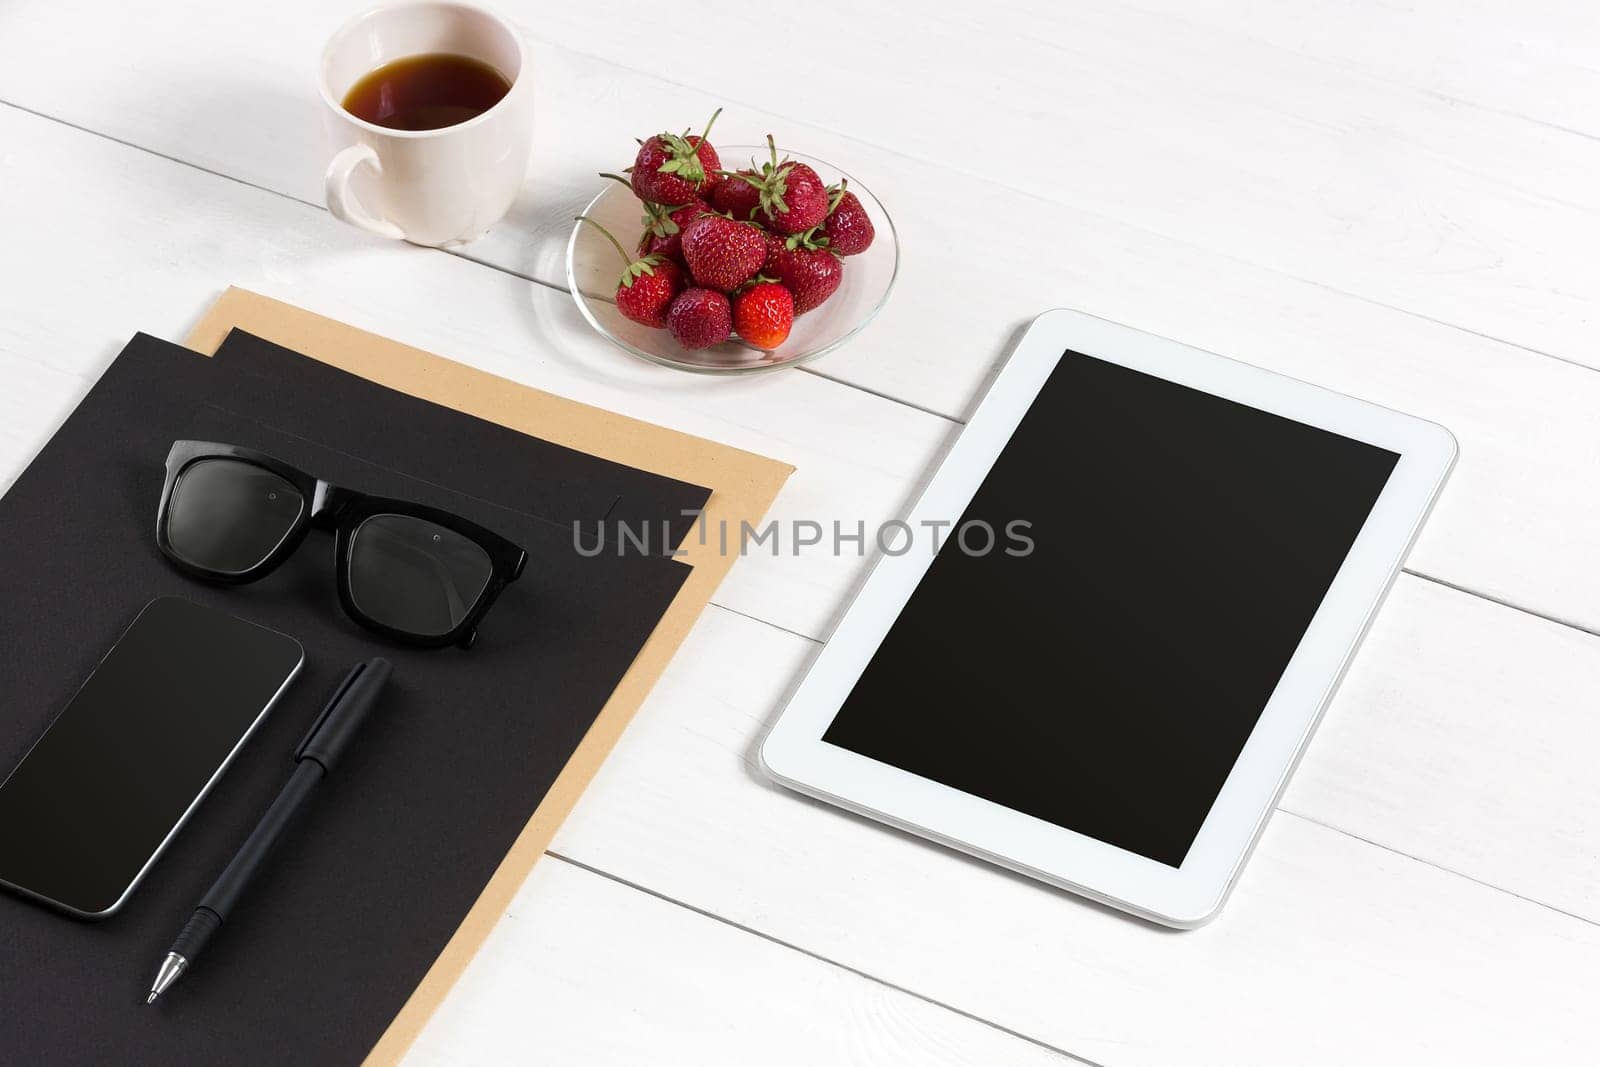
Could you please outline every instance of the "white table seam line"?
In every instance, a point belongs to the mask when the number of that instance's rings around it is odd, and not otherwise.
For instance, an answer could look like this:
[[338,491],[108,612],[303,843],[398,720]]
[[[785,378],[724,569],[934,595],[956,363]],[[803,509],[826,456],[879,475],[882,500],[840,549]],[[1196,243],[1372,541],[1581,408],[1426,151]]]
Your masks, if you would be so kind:
[[[198,163],[168,155],[159,151],[27,106],[0,99],[0,104],[33,117],[60,125],[86,135],[100,138],[130,149],[298,204],[309,209],[326,213],[325,207],[281,191],[215,170]],[[1409,310],[1349,292],[1330,285],[1209,249],[1209,253],[1318,287],[1335,294],[1364,302],[1393,312],[1418,318],[1444,328],[1456,330],[1537,356],[1600,373],[1600,368],[1591,367],[1562,357]],[[1292,810],[1280,806],[1276,810],[1363,843],[1433,868],[1441,872],[1463,878],[1470,882],[1595,926],[1594,921],[1452,869],[1442,866]],[[1589,636],[1600,637],[1600,633],[1585,626],[1528,608],[1492,594],[1477,591],[1442,578],[1405,568],[1404,573],[1511,610],[1523,613],[1553,624],[1576,630]],[[957,425],[965,425],[965,420],[907,402],[872,389],[841,380],[819,371],[801,367],[817,378],[903,406]],[[482,267],[560,292],[565,292],[565,288],[499,265],[482,261],[462,251],[451,251],[445,253]],[[827,639],[810,636],[724,605],[712,599],[711,606],[819,645]],[[1083,212],[1138,231],[1154,234],[1162,239],[1190,247],[1198,247],[1180,239],[1092,212]],[[1006,186],[1011,191],[1044,203],[1054,203],[1028,191]],[[873,145],[880,150],[912,159],[918,158],[881,145]],[[696,87],[659,79],[693,92],[703,92]],[[632,884],[596,869],[598,874],[626,884]],[[583,866],[567,857],[557,856],[567,862]],[[1045,1046],[1064,1055],[1073,1054]],[[844,134],[838,135],[853,140],[859,140]],[[644,892],[653,892],[642,887],[635,887]]]
[[[131,150],[141,152],[177,165],[277,197],[303,207],[327,214],[326,206],[207,167],[201,164],[175,157],[101,131],[0,98],[0,105],[48,122],[52,122],[86,135],[101,138]],[[568,292],[566,287],[473,256],[470,249],[422,249],[418,250],[441,253],[560,293]],[[824,374],[809,366],[800,366],[795,369],[836,385],[872,395],[892,403],[950,421],[952,417],[910,402]]]
[[[1213,247],[1198,244],[1186,238],[1102,212],[1075,202],[1052,200],[1032,190],[1003,181],[994,174],[961,169],[936,159],[914,154],[876,142],[864,141],[855,135],[826,127],[817,127],[840,138],[862,144],[881,152],[911,161],[919,165],[956,174],[973,181],[991,184],[1013,194],[1049,206],[1076,212],[1090,218],[1267,273],[1317,287],[1331,293],[1493,342],[1596,372],[1600,369],[1517,342],[1481,332],[1340,288],[1331,284]],[[713,94],[700,87],[633,68],[621,68],[690,93],[717,96],[724,104],[735,103],[778,118],[814,126],[810,121],[771,111],[752,101],[724,99],[725,94]],[[612,66],[622,66],[614,61],[539,37],[522,27],[524,33],[553,47]]]
[[[989,182],[1012,193],[1051,206],[1060,207],[1186,248],[1320,289],[1330,293],[1520,351],[1599,374],[1599,368],[1516,341],[1477,330],[1341,288],[1337,286],[1221,250],[1196,244],[1190,240],[1068,202],[1051,200],[1031,191],[1001,182],[992,177],[959,170],[934,160],[928,160],[831,130],[838,137],[862,142],[877,150],[909,159],[923,166],[949,171],[975,181]],[[326,213],[326,206],[167,154],[54,115],[0,98],[0,104],[24,113],[171,162]],[[431,249],[558,292],[566,292],[566,286],[531,277],[516,270],[474,258],[468,249],[454,250]],[[797,370],[922,412],[927,409],[801,366]],[[693,86],[638,72],[663,83],[697,93],[705,92]],[[959,423],[958,417],[936,412],[929,412]]]
[[1503,894],[1522,902],[1588,925],[1600,927],[1600,921],[1562,908],[1448,867],[1435,862],[1292,809],[1280,805],[1276,809],[1277,813],[1305,822],[1447,875],[1458,877],[1485,889]]
[[1452,590],[1560,627],[1574,630],[1592,637],[1600,638],[1600,631],[1577,622],[1521,605],[1504,597],[1464,587],[1447,579],[1405,567],[1401,571],[1407,575]]
[[1387,87],[1433,99],[1457,107],[1496,115],[1591,140],[1600,140],[1600,135],[1519,112],[1497,107],[1384,75],[1346,63],[1337,63],[1312,53],[1290,48],[1252,33],[1221,29],[1174,12],[1154,10],[1124,1],[1124,6],[1150,17],[1169,19],[1194,28],[1201,32],[1222,35],[1232,34],[1260,48],[1377,86]]
[[[874,984],[913,998],[1087,1067],[1105,1067],[1096,1062],[948,1003],[821,954],[763,931],[606,871],[552,850],[546,850],[546,856],[628,889],[718,923],[768,943],[857,976]],[[1080,900],[1073,900],[1074,905],[1084,903]]]

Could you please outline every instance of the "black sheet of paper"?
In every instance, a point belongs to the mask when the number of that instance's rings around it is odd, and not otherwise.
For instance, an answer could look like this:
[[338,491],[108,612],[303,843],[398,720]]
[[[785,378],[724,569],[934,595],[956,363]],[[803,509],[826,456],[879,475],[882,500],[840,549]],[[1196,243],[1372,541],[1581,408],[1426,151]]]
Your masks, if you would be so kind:
[[[261,394],[232,388],[225,366],[141,334],[128,347],[0,502],[0,606],[7,623],[0,658],[0,769],[13,766],[146,601],[163,594],[184,596],[292,634],[307,648],[306,668],[118,914],[101,923],[82,923],[0,893],[0,1059],[21,1063],[355,1064],[368,1052],[441,951],[689,573],[675,560],[642,556],[585,558],[574,549],[571,528],[440,488],[429,443],[396,441],[388,453],[415,479],[263,424],[284,409],[227,410]],[[164,562],[153,539],[166,450],[176,437],[227,435],[338,481],[459,511],[528,547],[530,566],[487,615],[473,650],[418,651],[383,643],[345,618],[337,602],[330,536],[315,530],[283,568],[255,585],[224,589],[187,579]],[[191,974],[153,1008],[142,1002],[154,969],[193,906],[286,780],[294,746],[338,679],[353,663],[378,653],[396,665],[386,698],[305,819]],[[507,481],[527,475],[514,455],[496,450],[479,461]],[[349,422],[370,417],[356,404],[341,416]]]
[[[397,465],[412,458],[420,446],[430,450],[428,480],[557,522],[583,522],[591,531],[600,519],[650,531],[650,549],[662,553],[681,543],[695,523],[693,512],[703,506],[711,490],[590,456],[388,388],[294,352],[242,330],[233,329],[212,357],[228,370],[237,400],[223,403],[232,409],[274,413],[260,417],[276,426],[381,465]],[[344,417],[351,409],[360,409],[358,419]],[[667,522],[668,538],[656,534]],[[254,396],[237,398],[247,388]]]

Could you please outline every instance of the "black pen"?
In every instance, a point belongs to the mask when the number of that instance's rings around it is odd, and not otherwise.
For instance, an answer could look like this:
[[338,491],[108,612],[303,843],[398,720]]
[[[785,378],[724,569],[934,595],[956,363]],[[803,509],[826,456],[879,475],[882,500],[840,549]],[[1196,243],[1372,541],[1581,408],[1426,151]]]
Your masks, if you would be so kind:
[[295,751],[296,770],[245,842],[207,892],[163,959],[146,1001],[152,1004],[183,974],[227,918],[297,814],[316,792],[316,787],[331,770],[374,705],[392,670],[390,663],[379,657],[356,665],[338,687]]

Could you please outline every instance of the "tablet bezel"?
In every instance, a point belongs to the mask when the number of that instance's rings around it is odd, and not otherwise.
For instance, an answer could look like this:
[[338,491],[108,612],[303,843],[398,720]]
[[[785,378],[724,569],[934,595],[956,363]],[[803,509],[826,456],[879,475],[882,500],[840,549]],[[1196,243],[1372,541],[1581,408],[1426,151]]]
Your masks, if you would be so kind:
[[916,531],[924,521],[958,520],[1058,360],[1069,351],[1091,356],[1388,449],[1401,456],[1180,867],[1175,868],[822,741],[826,729],[934,558],[925,549],[880,556],[841,621],[793,694],[759,751],[767,774],[786,786],[1166,925],[1192,928],[1218,912],[1373,616],[1395,578],[1458,454],[1455,438],[1442,426],[1073,310],[1055,310],[1035,319],[905,521]]

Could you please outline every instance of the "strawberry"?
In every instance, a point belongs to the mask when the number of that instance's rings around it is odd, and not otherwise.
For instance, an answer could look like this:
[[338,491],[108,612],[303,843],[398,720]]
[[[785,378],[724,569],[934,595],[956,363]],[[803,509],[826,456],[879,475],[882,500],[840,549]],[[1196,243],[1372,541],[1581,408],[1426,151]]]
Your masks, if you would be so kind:
[[[639,254],[656,254],[681,261],[681,228],[700,213],[711,210],[704,200],[696,199],[686,204],[674,207],[646,201],[642,203],[644,214],[641,221],[646,228],[638,243]],[[619,175],[601,172],[600,176],[616,181],[631,189],[631,182]]]
[[753,224],[736,222],[722,215],[702,214],[689,222],[682,232],[682,248],[685,260],[696,284],[729,293],[737,288],[760,268],[766,256],[766,238],[761,229]]
[[791,163],[785,176],[780,179],[781,188],[775,193],[773,208],[766,209],[763,216],[770,228],[788,234],[803,232],[819,224],[826,218],[828,197],[825,185],[813,169],[806,164]]
[[702,135],[661,133],[642,143],[630,170],[632,187],[641,200],[657,204],[682,205],[694,200],[719,182],[720,158],[707,139],[711,127],[720,113],[720,108],[711,118]]
[[674,299],[668,312],[667,325],[673,336],[684,348],[692,350],[703,349],[727,340],[731,334],[732,322],[730,303],[726,294],[705,288],[688,288]]
[[646,204],[645,230],[641,236],[640,252],[658,254],[683,263],[681,243],[682,231],[694,218],[710,211],[709,206],[702,202],[697,201],[677,208],[665,208],[660,205]]
[[729,181],[742,181],[758,191],[759,219],[774,231],[785,234],[800,233],[818,225],[826,218],[830,206],[827,189],[812,167],[786,159],[780,162],[772,135],[767,136],[772,161],[762,164],[760,174],[723,176]]
[[673,260],[653,254],[631,259],[617,240],[604,227],[585,216],[578,216],[577,221],[588,223],[603,234],[616,248],[625,265],[615,293],[615,302],[622,315],[632,321],[654,328],[667,327],[669,307],[687,284],[683,269]]
[[766,239],[767,254],[761,268],[762,274],[775,278],[792,292],[795,315],[804,314],[825,302],[841,285],[843,274],[842,260],[829,249],[818,246],[802,235],[786,238],[771,233]]
[[760,206],[760,190],[748,180],[755,178],[754,170],[741,170],[730,174],[724,172],[725,179],[716,186],[711,195],[711,204],[717,211],[726,213],[740,221],[749,221],[755,218]]
[[759,276],[754,283],[740,291],[733,301],[732,310],[734,329],[743,340],[754,347],[767,351],[775,350],[787,339],[793,324],[795,310],[793,296],[785,286]]
[[621,314],[633,321],[654,328],[664,328],[667,324],[667,314],[670,304],[689,283],[686,271],[674,260],[649,254],[633,266],[641,266],[644,272],[630,281],[622,282],[615,295],[616,304]]
[[842,256],[851,256],[865,251],[873,242],[875,231],[871,219],[855,194],[847,190],[847,180],[841,180],[838,186],[830,187],[830,212],[820,231],[831,251]]

